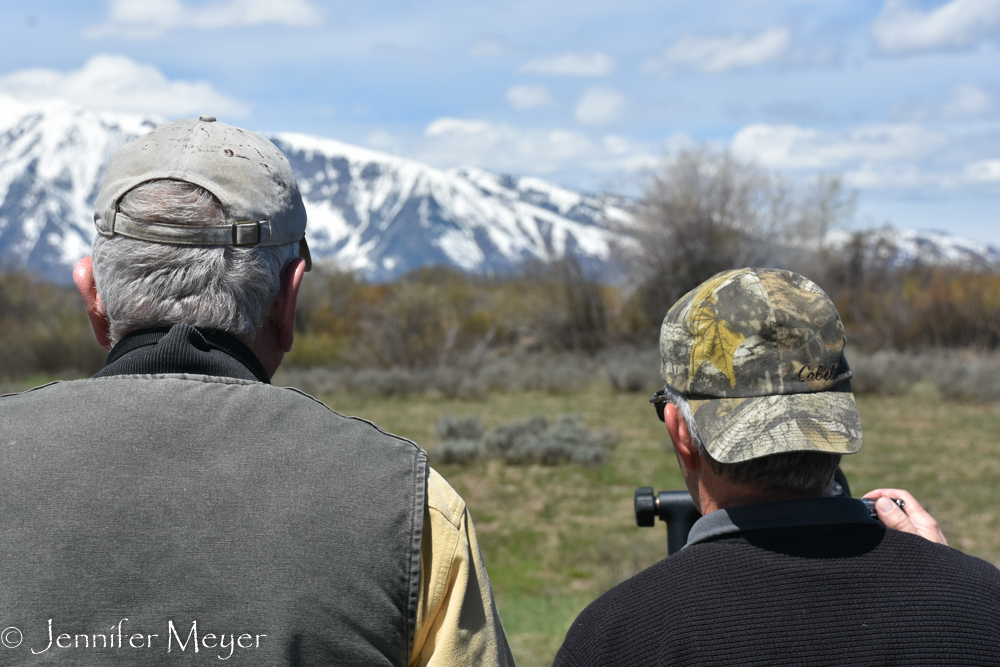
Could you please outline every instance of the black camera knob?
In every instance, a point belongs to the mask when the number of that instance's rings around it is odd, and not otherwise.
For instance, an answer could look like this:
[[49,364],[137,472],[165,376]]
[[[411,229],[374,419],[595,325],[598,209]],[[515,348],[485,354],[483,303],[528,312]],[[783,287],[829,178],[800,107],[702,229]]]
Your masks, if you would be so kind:
[[634,506],[637,526],[642,527],[653,527],[657,515],[656,498],[653,487],[638,487],[635,492]]

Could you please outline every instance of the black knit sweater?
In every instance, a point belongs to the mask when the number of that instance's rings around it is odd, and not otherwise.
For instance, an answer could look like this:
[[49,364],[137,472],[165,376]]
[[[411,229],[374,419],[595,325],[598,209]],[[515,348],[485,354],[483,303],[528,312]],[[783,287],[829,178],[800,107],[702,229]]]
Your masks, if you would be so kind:
[[233,336],[224,332],[198,329],[186,324],[177,324],[170,327],[146,329],[133,332],[122,338],[110,352],[104,367],[93,377],[107,377],[119,375],[181,373],[220,376],[270,383],[265,369],[251,350]]
[[587,607],[570,629],[554,665],[737,665],[741,667],[788,665],[1000,665],[1000,571],[988,563],[918,537],[872,525],[848,524],[744,531],[693,544],[616,587]]

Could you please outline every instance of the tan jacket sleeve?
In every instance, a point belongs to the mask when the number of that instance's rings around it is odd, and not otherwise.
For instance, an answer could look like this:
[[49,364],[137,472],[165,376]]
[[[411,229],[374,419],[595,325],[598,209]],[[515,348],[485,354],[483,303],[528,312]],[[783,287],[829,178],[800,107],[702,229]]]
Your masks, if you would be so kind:
[[421,577],[414,642],[409,666],[434,667],[466,667],[472,665],[514,667],[514,661],[495,606],[490,585],[476,539],[475,531],[464,501],[436,471],[430,468],[427,483],[427,509],[424,520],[421,554]]

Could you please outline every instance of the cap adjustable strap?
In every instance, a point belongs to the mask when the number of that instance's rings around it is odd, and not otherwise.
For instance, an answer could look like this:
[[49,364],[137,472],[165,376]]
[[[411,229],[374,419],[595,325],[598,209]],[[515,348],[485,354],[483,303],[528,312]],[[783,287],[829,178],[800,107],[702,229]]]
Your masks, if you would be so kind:
[[128,237],[151,242],[185,245],[202,245],[217,246],[226,245],[241,246],[270,245],[271,231],[270,221],[240,221],[222,225],[199,226],[174,224],[136,220],[117,212],[114,219],[113,234],[121,234]]

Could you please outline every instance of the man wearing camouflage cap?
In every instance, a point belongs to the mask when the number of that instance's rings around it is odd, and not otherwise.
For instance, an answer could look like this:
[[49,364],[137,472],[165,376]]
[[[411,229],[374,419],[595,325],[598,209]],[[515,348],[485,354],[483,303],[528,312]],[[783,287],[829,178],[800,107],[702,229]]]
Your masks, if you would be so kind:
[[861,449],[861,426],[850,385],[851,373],[843,354],[845,339],[841,321],[831,301],[814,283],[790,271],[745,269],[722,272],[683,297],[665,316],[660,343],[665,388],[654,397],[694,503],[703,516],[693,526],[685,548],[611,590],[589,606],[571,626],[555,665],[871,665],[1000,664],[1000,573],[991,565],[948,548],[935,522],[908,493],[884,488],[869,497],[904,497],[908,516],[887,499],[878,502],[879,523],[859,500],[833,496],[831,481],[842,457]]
[[111,350],[106,365],[94,378],[52,384],[0,399],[0,516],[1,644],[2,664],[157,665],[220,660],[242,665],[513,665],[465,503],[427,463],[422,449],[361,419],[341,416],[308,395],[269,382],[292,343],[298,288],[311,260],[305,239],[306,213],[289,162],[274,144],[257,134],[204,117],[165,123],[114,153],[97,196],[93,258],[84,258],[73,272],[99,343]]

